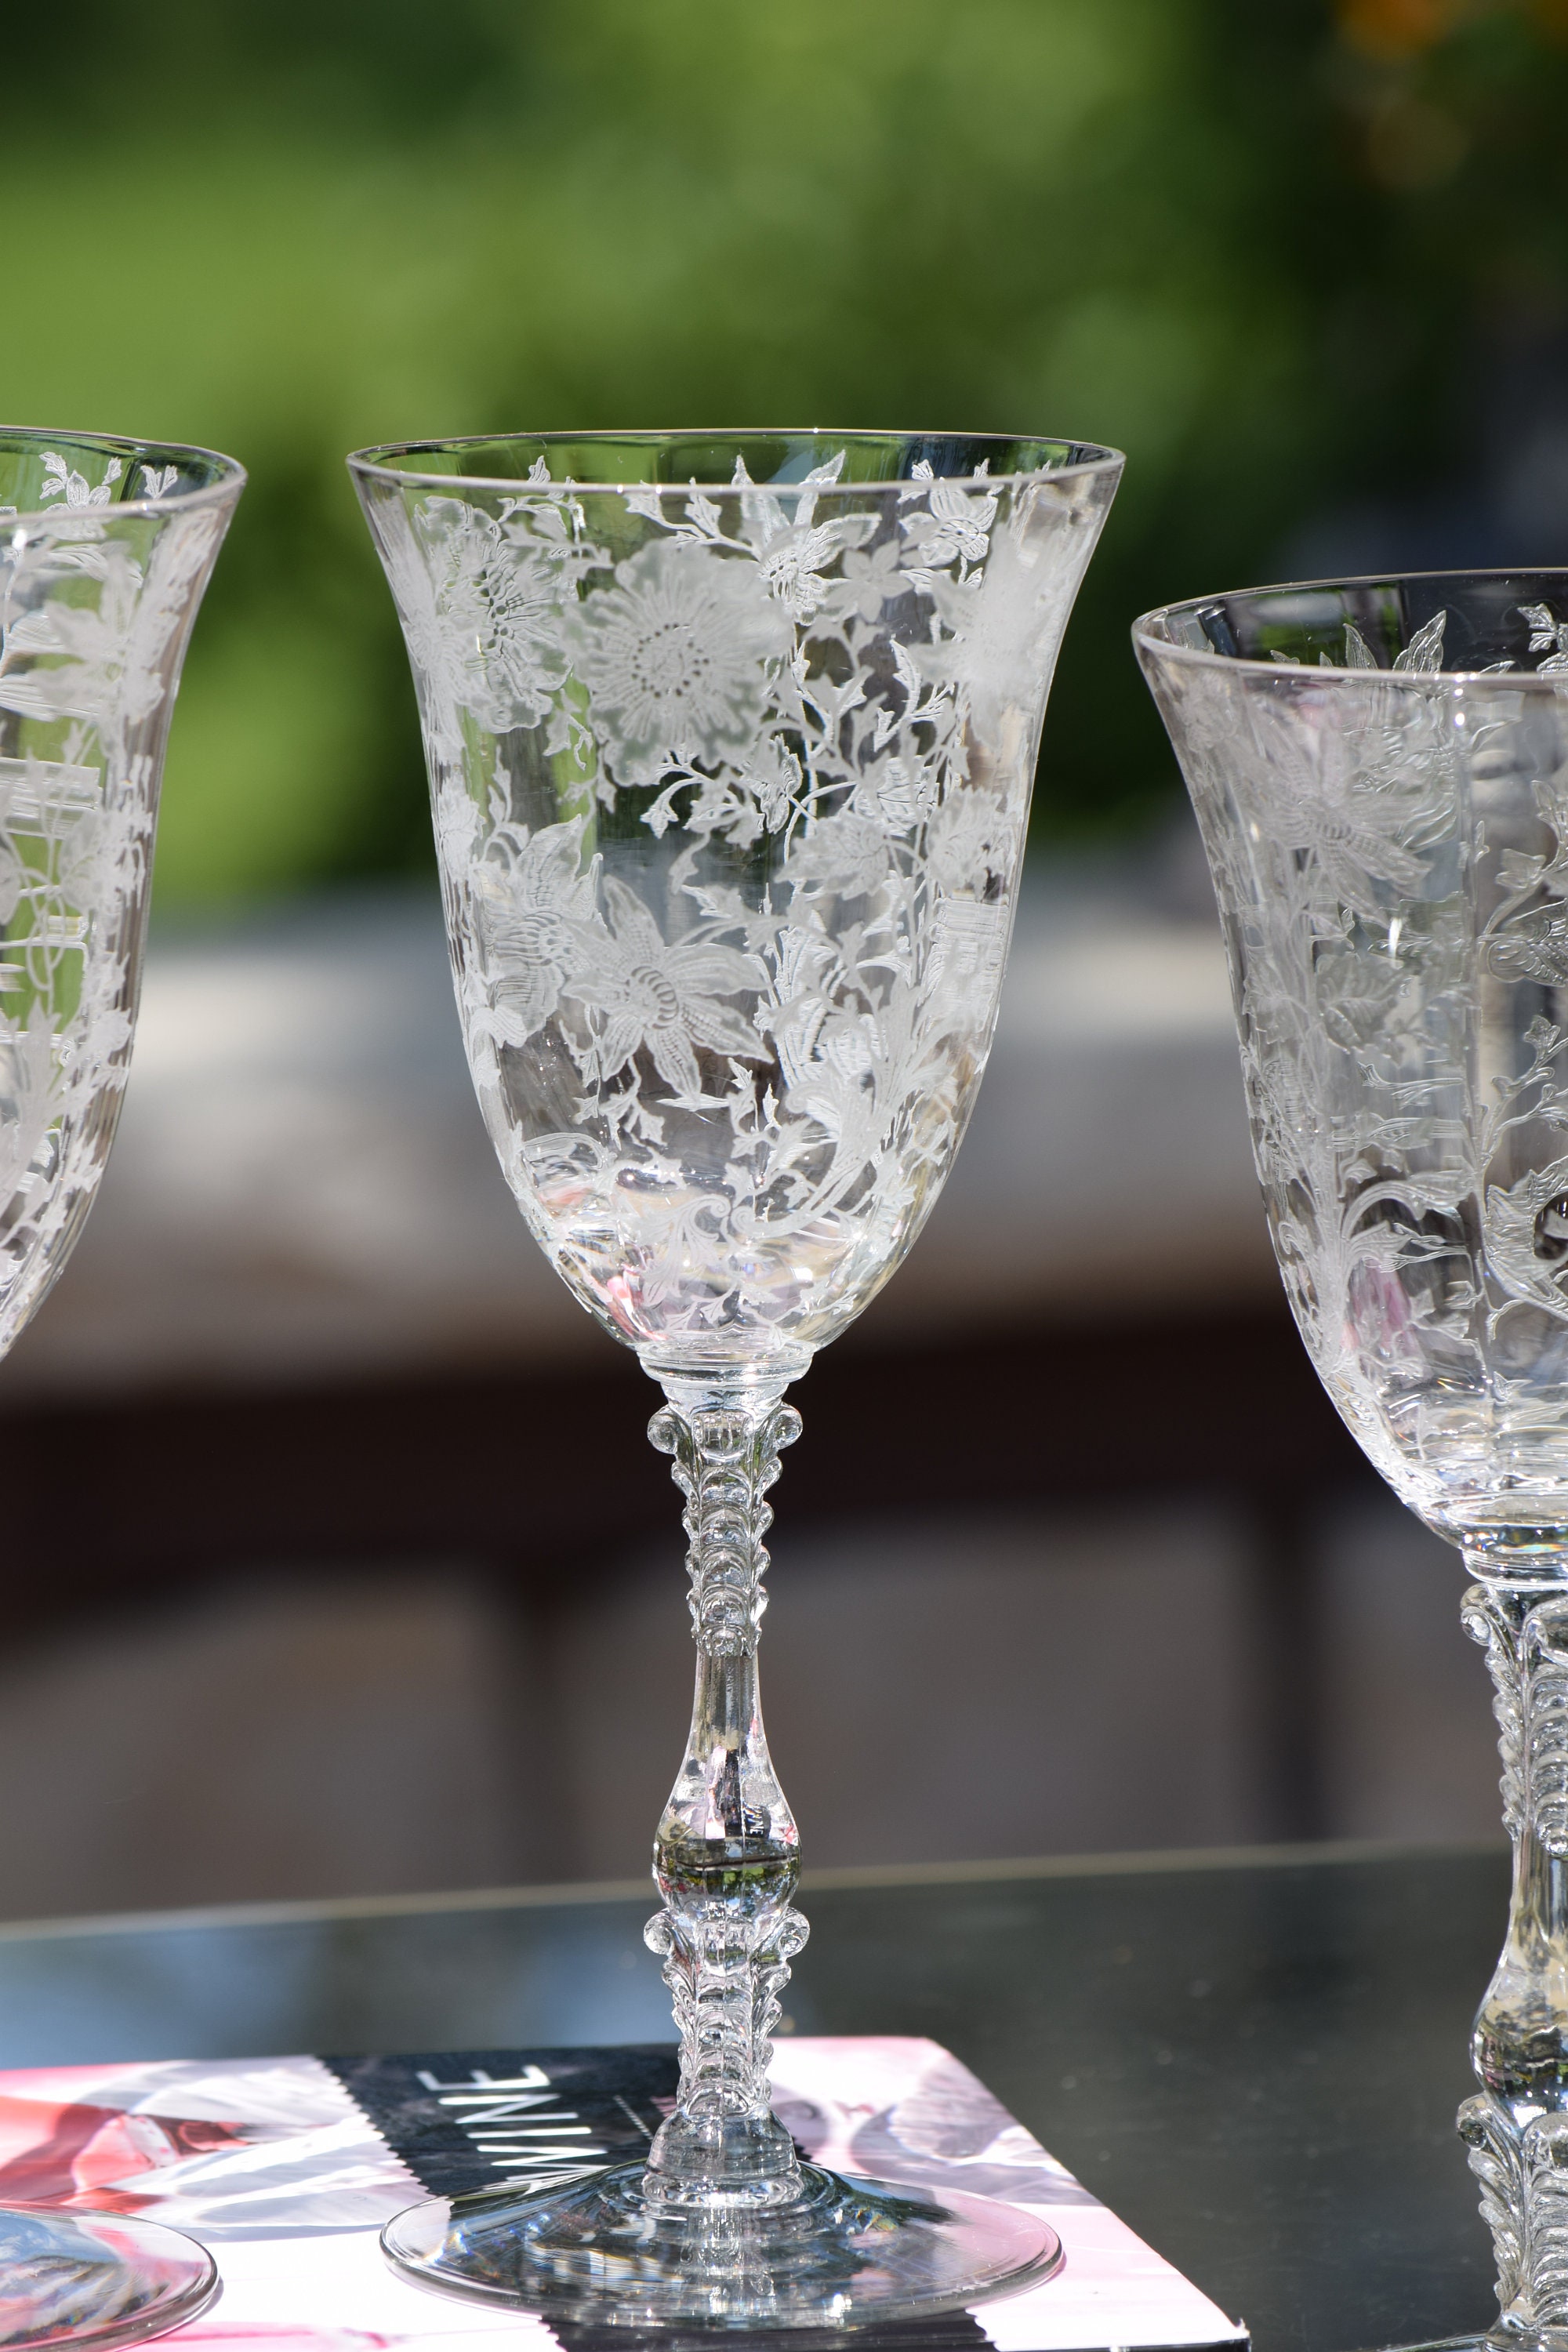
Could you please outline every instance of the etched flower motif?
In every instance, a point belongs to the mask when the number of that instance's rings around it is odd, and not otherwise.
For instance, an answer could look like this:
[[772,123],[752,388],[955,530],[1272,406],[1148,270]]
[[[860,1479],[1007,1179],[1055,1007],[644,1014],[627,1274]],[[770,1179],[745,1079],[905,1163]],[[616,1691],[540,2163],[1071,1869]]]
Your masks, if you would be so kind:
[[1395,1075],[1400,1049],[1412,1041],[1420,1051],[1426,1024],[1419,979],[1383,947],[1323,949],[1313,965],[1315,1011],[1325,1034],[1338,1045],[1358,1055],[1366,1070],[1390,1080]]
[[98,983],[79,1009],[70,1025],[68,1045],[61,1049],[66,1062],[64,1083],[68,1097],[95,1089],[122,1087],[129,1075],[129,1055],[133,1035],[132,1017],[117,994],[122,978],[118,970],[112,966],[98,968]]
[[135,808],[101,803],[95,806],[77,806],[68,812],[61,828],[56,868],[56,885],[66,904],[86,914],[108,915],[135,888],[143,850],[142,826]]
[[[770,833],[781,828],[803,782],[799,760],[775,734],[764,736],[742,764],[741,782],[755,794],[762,827]],[[737,834],[731,829],[731,839],[737,839]]]
[[931,762],[889,756],[874,764],[859,780],[850,799],[852,812],[894,835],[903,835],[930,815],[936,803],[940,783]]
[[957,560],[974,564],[985,557],[999,501],[999,491],[989,487],[976,491],[956,482],[933,480],[931,467],[923,461],[914,468],[914,479],[926,488],[923,506],[901,520],[921,567],[935,571],[948,567]]
[[465,711],[495,733],[544,721],[566,669],[560,640],[565,571],[559,551],[531,545],[493,518],[460,500],[441,495],[425,499],[411,519],[394,508],[382,520],[379,542],[419,689],[432,755],[439,762],[455,759],[462,748],[459,714]]
[[791,631],[783,613],[770,600],[753,562],[683,541],[654,541],[616,567],[615,586],[587,596],[572,621],[574,666],[588,691],[602,752],[621,783],[650,782],[671,766],[721,763],[750,745],[763,716],[773,679],[790,650]]
[[[1421,740],[1422,712],[1413,709],[1403,747],[1380,741],[1364,746],[1340,726],[1337,705],[1326,713],[1323,726],[1270,723],[1261,730],[1258,750],[1263,754],[1247,787],[1267,804],[1269,836],[1289,851],[1307,854],[1320,879],[1341,906],[1375,919],[1389,890],[1409,892],[1420,887],[1426,862],[1410,844],[1411,834],[1425,834],[1442,796],[1438,769],[1443,747]],[[1373,770],[1363,751],[1377,762]]]
[[42,457],[46,480],[39,492],[40,504],[60,499],[68,509],[106,506],[110,503],[112,487],[120,478],[123,465],[118,457],[110,458],[99,484],[90,488],[84,476],[69,467],[57,452],[45,452]]
[[1568,973],[1568,901],[1553,898],[1510,919],[1488,942],[1486,951],[1487,967],[1499,977],[1511,981],[1529,977],[1553,987],[1562,987]]
[[1568,1263],[1538,1246],[1541,1217],[1568,1191],[1568,1160],[1559,1160],[1527,1173],[1509,1187],[1489,1183],[1485,1190],[1482,1221],[1485,1271],[1510,1305],[1532,1307],[1560,1318],[1568,1318]]
[[462,777],[449,774],[441,777],[434,797],[433,823],[437,856],[443,872],[455,879],[461,878],[479,845],[483,829],[481,812]]
[[832,520],[807,530],[794,530],[770,548],[761,560],[760,570],[766,585],[795,622],[810,621],[828,599],[833,584],[821,568],[834,560],[847,528],[843,522]]
[[889,535],[869,550],[846,549],[841,561],[841,579],[832,583],[831,607],[836,616],[844,619],[856,618],[872,626],[882,622],[886,604],[910,593],[911,583],[901,567],[901,552],[896,540]]
[[499,1044],[519,1046],[542,1027],[556,1010],[569,965],[594,909],[596,869],[581,866],[584,820],[580,817],[545,828],[531,837],[523,828],[501,828],[492,836],[488,855],[469,867],[471,918],[480,952],[489,1002],[487,1026]]
[[886,835],[880,825],[855,814],[843,813],[820,820],[809,835],[795,842],[783,869],[799,899],[829,893],[849,898],[868,894],[880,887],[889,873],[889,851]]
[[645,1047],[661,1078],[679,1094],[691,1097],[702,1092],[697,1048],[746,1059],[765,1058],[765,1050],[752,1021],[719,1001],[722,996],[756,992],[762,972],[754,960],[732,948],[704,940],[668,945],[647,908],[630,888],[612,876],[604,884],[608,927],[580,925],[575,929],[573,967],[563,992],[603,1014],[591,1053],[600,1078],[611,1078]]
[[418,509],[418,532],[430,568],[435,639],[434,652],[453,700],[494,732],[542,722],[566,669],[560,642],[563,571],[558,551],[522,541],[490,516],[459,500],[436,497]]
[[841,1192],[860,1183],[865,1169],[888,1150],[890,1129],[908,1096],[911,1072],[922,1050],[917,1029],[920,1007],[913,991],[895,991],[876,1012],[859,1012],[842,1006],[805,1007],[811,1018],[793,1024],[792,1061],[780,1060],[786,1079],[785,1102],[792,1115],[814,1120],[835,1143],[832,1186]]
[[[1028,660],[1037,629],[1057,625],[1036,592],[1005,659],[1006,725],[982,740],[973,722],[973,615],[1012,487],[925,480],[865,498],[835,457],[805,479],[582,491],[558,542],[560,682],[538,737],[505,747],[482,740],[466,665],[489,665],[488,530],[447,500],[440,528],[416,520],[401,565],[405,625],[423,679],[437,819],[470,1061],[490,1131],[533,1231],[598,1317],[632,1339],[826,1328],[863,1286],[865,1266],[901,1255],[961,1131],[996,992],[1018,845],[1034,720],[1047,663]],[[543,546],[543,521],[510,500],[498,527]],[[529,835],[523,826],[593,801],[580,832]],[[391,503],[376,529],[395,541],[404,507]]]
[[812,1119],[844,1148],[852,1171],[873,1143],[879,1129],[876,1087],[878,1034],[871,1017],[805,1000],[777,1024],[781,1070],[785,1083],[785,1102],[793,1115]]
[[1568,671],[1568,623],[1558,619],[1546,604],[1519,606],[1520,613],[1531,628],[1530,651],[1542,656],[1536,665],[1538,675]]
[[[138,718],[150,707],[142,664],[130,659],[138,640],[137,605],[143,584],[142,573],[121,546],[100,551],[98,599],[94,604],[50,599],[24,613],[6,631],[4,664],[0,664],[0,706],[25,717],[52,719],[69,717],[105,726],[121,716]],[[143,651],[151,632],[144,625],[139,634]]]

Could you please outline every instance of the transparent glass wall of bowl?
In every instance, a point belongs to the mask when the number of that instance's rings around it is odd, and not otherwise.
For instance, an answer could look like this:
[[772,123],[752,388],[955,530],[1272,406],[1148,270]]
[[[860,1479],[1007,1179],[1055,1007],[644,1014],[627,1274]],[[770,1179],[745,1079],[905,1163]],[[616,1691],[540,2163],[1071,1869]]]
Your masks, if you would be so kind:
[[[129,1072],[164,743],[188,635],[245,477],[234,461],[200,450],[77,434],[0,431],[0,1354],[8,1349],[61,1270],[102,1176]],[[195,2315],[216,2291],[216,2271],[206,2251],[175,2232],[129,2216],[57,2215],[0,2206],[0,2347],[43,2343],[108,2347],[156,2336]]]
[[244,477],[229,461],[199,452],[63,436],[0,434],[0,1351],[8,1347],[58,1274],[89,1205],[107,1159],[129,1066],[164,742],[187,635]]
[[1137,649],[1179,755],[1207,847],[1226,938],[1255,1150],[1274,1246],[1296,1320],[1325,1386],[1368,1456],[1403,1500],[1462,1550],[1477,1580],[1465,1601],[1466,1629],[1485,1647],[1496,1683],[1505,1820],[1516,1848],[1514,1900],[1505,1951],[1477,2021],[1473,2053],[1481,2092],[1460,2114],[1498,2250],[1500,2299],[1508,2330],[1552,2337],[1568,2323],[1568,572],[1537,572],[1285,586],[1174,607],[1138,625]]
[[[963,1130],[990,1046],[1046,695],[1062,630],[1115,478],[1049,445],[1000,452],[1037,470],[942,480],[913,446],[905,479],[856,479],[889,446],[849,450],[834,436],[805,446],[538,446],[523,478],[450,486],[418,477],[429,451],[359,479],[402,616],[419,689],[459,1004],[476,1086],[503,1168],[537,1241],[593,1315],[657,1364],[803,1362],[857,1314],[900,1262],[929,1213]],[[574,489],[558,478],[632,457],[685,469],[677,481]]]
[[684,1495],[698,1681],[689,1740],[654,1845],[661,1909],[647,1931],[671,1991],[683,2053],[679,2103],[642,2166],[553,2192],[416,2210],[386,2232],[387,2253],[409,2276],[585,2320],[811,2326],[940,2311],[1044,2269],[1060,2250],[996,2206],[923,2213],[896,2192],[803,2168],[769,2106],[769,2036],[805,1925],[794,1905],[799,1840],[763,1732],[756,1661],[771,1487],[801,1421],[784,1391],[895,1272],[937,1198],[972,1110],[996,1018],[1046,698],[1064,626],[1121,469],[1115,454],[1068,443],[901,435],[757,434],[554,437],[374,451],[351,462],[401,615],[419,696],[459,1011],[479,1097],[509,1182],[539,1244],[590,1314],[637,1354],[668,1399],[649,1430]]

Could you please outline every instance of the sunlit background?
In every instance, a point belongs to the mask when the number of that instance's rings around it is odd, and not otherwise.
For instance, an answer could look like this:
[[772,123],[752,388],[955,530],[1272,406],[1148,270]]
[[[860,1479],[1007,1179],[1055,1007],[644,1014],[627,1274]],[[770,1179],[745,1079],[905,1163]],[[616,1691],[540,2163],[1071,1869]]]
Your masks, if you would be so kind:
[[167,769],[144,1025],[119,1152],[79,1257],[0,1380],[15,1519],[0,1686],[0,1911],[32,1912],[634,1870],[679,1748],[683,1637],[674,1501],[636,1437],[650,1398],[535,1260],[483,1144],[444,986],[412,688],[342,457],[368,441],[489,430],[771,422],[1050,431],[1116,443],[1130,465],[1069,632],[1048,717],[1021,946],[985,1101],[948,1202],[888,1298],[801,1392],[808,1430],[779,1495],[769,1715],[812,1851],[844,1863],[1352,1832],[1440,1838],[1494,1821],[1482,1674],[1453,1625],[1456,1575],[1339,1444],[1283,1326],[1251,1181],[1216,933],[1171,759],[1126,645],[1131,615],[1167,597],[1325,571],[1568,561],[1568,0],[68,0],[7,23],[0,412],[12,421],[195,440],[238,455],[251,480],[194,639]]

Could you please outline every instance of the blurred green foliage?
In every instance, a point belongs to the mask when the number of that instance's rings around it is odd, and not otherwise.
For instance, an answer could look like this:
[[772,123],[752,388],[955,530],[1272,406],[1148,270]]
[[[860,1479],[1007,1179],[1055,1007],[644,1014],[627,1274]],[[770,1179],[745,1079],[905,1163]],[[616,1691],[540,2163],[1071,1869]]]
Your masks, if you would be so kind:
[[197,630],[173,741],[159,866],[160,903],[210,902],[422,864],[428,855],[411,693],[388,602],[341,463],[347,449],[376,439],[496,429],[644,425],[851,423],[1080,434],[1128,450],[1128,477],[1068,637],[1048,723],[1041,824],[1079,834],[1137,824],[1172,790],[1170,761],[1126,647],[1128,619],[1155,601],[1270,575],[1305,520],[1350,500],[1411,495],[1472,465],[1486,352],[1559,332],[1568,300],[1568,217],[1552,198],[1568,97],[1568,6],[1550,0],[64,0],[7,24],[8,131],[0,160],[11,297],[0,355],[0,415],[203,441],[239,455],[253,478]]

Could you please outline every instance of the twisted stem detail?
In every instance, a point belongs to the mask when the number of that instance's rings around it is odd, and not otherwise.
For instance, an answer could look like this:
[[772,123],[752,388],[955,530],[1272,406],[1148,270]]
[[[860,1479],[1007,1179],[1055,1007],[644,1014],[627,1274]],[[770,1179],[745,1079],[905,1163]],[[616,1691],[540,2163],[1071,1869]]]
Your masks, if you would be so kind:
[[1484,1648],[1494,1682],[1504,1818],[1515,1852],[1508,1938],[1475,2021],[1471,2055],[1481,2091],[1460,2107],[1458,2121],[1494,2245],[1503,2332],[1568,2346],[1568,1591],[1557,1578],[1491,1576],[1469,1589],[1462,1604],[1465,1630]]
[[800,1434],[800,1415],[782,1402],[783,1383],[740,1376],[726,1381],[666,1379],[668,1403],[650,1423],[650,1442],[673,1457],[672,1475],[686,1497],[691,1621],[697,1646],[696,1692],[686,1753],[655,1839],[655,1875],[664,1904],[644,1932],[669,1988],[681,2048],[678,2107],[658,2134],[648,2162],[647,2194],[666,2202],[781,2204],[803,2193],[793,2142],[771,2114],[768,2072],[782,1990],[809,1930],[791,1901],[799,1874],[798,1833],[770,1759],[758,1696],[756,1659],[772,1514],[763,1497],[778,1475],[780,1452]]
[[1480,2192],[1480,2211],[1491,2232],[1498,2272],[1497,2290],[1503,2328],[1531,2342],[1568,2330],[1568,2116],[1544,2115],[1518,2126],[1501,2102],[1485,2093],[1464,2102],[1458,2122]]
[[797,1410],[775,1399],[759,1413],[741,1404],[693,1407],[686,1416],[672,1402],[655,1414],[649,1424],[648,1438],[658,1451],[674,1456],[671,1476],[688,1500],[682,1521],[691,1543],[688,1556],[693,1633],[700,1651],[713,1656],[755,1654],[766,1598],[762,1580],[769,1561],[762,1542],[773,1516],[762,1497],[780,1475],[779,1453],[797,1440],[803,1425]]

